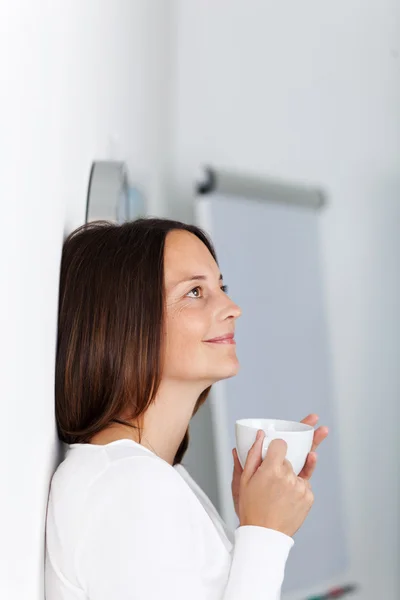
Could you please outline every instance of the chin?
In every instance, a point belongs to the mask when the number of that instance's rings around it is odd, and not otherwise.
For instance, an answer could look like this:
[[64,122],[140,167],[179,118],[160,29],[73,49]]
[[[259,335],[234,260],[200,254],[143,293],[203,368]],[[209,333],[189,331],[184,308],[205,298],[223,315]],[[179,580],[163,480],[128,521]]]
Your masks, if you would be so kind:
[[213,373],[214,377],[212,378],[214,383],[221,380],[230,378],[235,376],[239,371],[240,367],[239,363],[236,359],[229,364],[223,365],[222,364],[220,369],[216,369],[214,364]]

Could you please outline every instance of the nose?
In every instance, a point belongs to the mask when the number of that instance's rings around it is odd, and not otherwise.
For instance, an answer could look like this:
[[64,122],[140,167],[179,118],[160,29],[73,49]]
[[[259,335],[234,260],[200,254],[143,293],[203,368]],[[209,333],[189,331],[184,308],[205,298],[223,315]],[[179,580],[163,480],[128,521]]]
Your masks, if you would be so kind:
[[220,314],[221,320],[232,319],[236,319],[240,317],[242,313],[242,311],[240,307],[227,296],[224,297],[226,301],[223,306]]

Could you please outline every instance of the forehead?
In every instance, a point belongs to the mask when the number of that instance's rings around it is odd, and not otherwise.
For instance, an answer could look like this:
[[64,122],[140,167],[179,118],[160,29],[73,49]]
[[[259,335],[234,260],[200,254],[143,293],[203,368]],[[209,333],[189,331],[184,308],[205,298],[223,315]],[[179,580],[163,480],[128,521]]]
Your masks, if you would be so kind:
[[186,277],[190,278],[195,275],[212,275],[219,274],[219,268],[213,257],[205,244],[196,235],[184,230],[173,230],[167,234],[164,253],[164,266],[165,280],[167,285],[173,285]]

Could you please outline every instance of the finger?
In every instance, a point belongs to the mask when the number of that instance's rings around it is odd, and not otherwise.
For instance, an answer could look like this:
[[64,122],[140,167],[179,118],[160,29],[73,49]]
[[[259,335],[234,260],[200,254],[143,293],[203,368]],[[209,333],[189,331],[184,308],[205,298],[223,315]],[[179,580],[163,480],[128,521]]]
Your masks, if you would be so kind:
[[287,444],[285,440],[279,439],[273,439],[269,444],[263,464],[266,467],[272,464],[277,464],[282,467],[286,456],[287,450]]
[[242,481],[246,482],[250,480],[250,479],[256,471],[262,462],[262,458],[261,454],[263,441],[265,436],[265,431],[259,430],[257,434],[256,439],[249,451],[247,457],[244,467],[242,475]]
[[311,426],[314,427],[317,423],[319,419],[319,417],[317,414],[313,413],[311,413],[300,422]]
[[325,440],[329,433],[329,429],[325,426],[322,426],[317,429],[316,429],[314,433],[313,442],[311,450],[312,451],[316,450],[321,443],[321,442]]
[[297,477],[297,485],[299,486],[299,490],[302,490],[304,494],[307,490],[311,490],[312,489],[309,480],[303,479],[302,477],[298,476]]
[[298,490],[304,494],[307,488],[307,481],[302,478],[298,476],[297,477],[296,479],[297,481]]
[[283,467],[284,471],[288,474],[290,473],[294,475],[294,472],[293,467],[290,461],[285,458],[284,457],[283,463]]
[[311,477],[313,473],[317,463],[317,454],[314,452],[310,452],[308,456],[305,464],[302,470],[299,474],[299,475],[302,479],[309,480]]
[[232,452],[233,456],[234,464],[234,471],[239,473],[240,475],[243,471],[243,469],[240,463],[237,452],[236,448],[233,448]]

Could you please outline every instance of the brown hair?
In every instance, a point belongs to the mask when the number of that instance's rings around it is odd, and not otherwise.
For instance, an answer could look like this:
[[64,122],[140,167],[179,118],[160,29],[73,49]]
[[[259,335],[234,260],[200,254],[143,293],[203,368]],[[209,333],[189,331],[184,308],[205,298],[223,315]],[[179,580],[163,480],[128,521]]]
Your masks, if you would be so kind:
[[[61,262],[55,380],[55,406],[58,437],[65,443],[85,443],[115,420],[121,421],[121,414],[139,422],[139,442],[144,413],[154,399],[162,377],[164,320],[164,251],[166,236],[172,230],[185,230],[195,235],[205,244],[216,261],[216,255],[213,246],[204,231],[195,226],[172,220],[155,218],[142,218],[121,224],[102,220],[84,224],[72,232],[64,241]],[[189,445],[189,426],[176,454],[173,464],[180,463]],[[206,399],[211,388],[207,387],[199,397],[194,409],[193,416]]]

